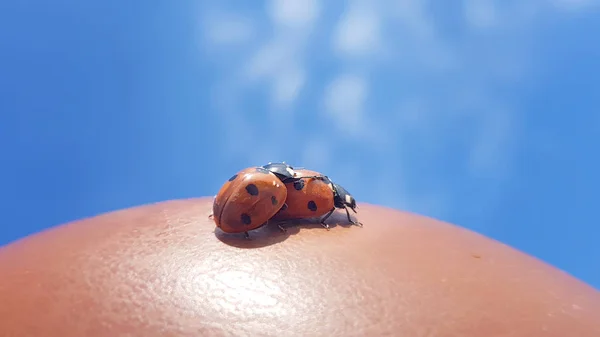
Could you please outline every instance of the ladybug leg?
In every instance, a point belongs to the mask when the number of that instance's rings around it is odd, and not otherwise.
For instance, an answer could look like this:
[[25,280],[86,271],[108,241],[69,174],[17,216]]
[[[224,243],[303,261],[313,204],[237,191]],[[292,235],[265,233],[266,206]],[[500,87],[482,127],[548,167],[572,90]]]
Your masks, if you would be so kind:
[[214,214],[212,213],[210,213],[208,217],[209,219],[213,219],[214,218]]
[[333,213],[335,210],[335,208],[334,208],[328,212],[321,220],[320,223],[325,229],[330,230],[330,226],[325,222]]
[[350,214],[347,207],[344,207],[345,210],[347,214],[347,218],[350,223],[356,225],[360,227],[363,227],[363,224],[360,222],[355,221],[351,219]]
[[250,239],[250,237],[248,233],[249,232],[244,232],[244,235],[245,239]]
[[278,223],[277,226],[280,230],[281,232],[286,233],[287,231],[288,230],[284,227],[283,227],[281,223]]

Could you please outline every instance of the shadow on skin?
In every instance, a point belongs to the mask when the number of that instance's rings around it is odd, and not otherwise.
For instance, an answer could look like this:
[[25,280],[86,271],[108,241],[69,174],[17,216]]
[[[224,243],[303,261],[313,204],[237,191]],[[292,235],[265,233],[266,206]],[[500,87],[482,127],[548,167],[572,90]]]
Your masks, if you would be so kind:
[[[233,247],[249,249],[254,248],[259,248],[268,246],[282,242],[287,239],[290,235],[294,235],[299,233],[301,229],[320,230],[327,231],[320,223],[320,218],[310,218],[308,219],[297,219],[273,222],[254,230],[248,232],[250,239],[245,238],[243,233],[225,233],[216,226],[214,232],[216,237],[222,242]],[[337,210],[326,220],[331,230],[338,226],[345,227],[349,227],[356,226],[348,221],[345,211],[341,210]],[[284,232],[279,229],[278,224],[287,230]],[[350,215],[355,222],[357,220],[355,216]]]

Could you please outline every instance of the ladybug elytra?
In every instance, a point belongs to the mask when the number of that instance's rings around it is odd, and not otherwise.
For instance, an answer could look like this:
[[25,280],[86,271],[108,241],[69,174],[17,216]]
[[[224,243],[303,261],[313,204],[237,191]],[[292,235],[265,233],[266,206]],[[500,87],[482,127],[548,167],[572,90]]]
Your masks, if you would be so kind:
[[213,204],[213,210],[210,216],[214,219],[215,223],[224,233],[244,233],[245,237],[249,238],[248,231],[261,227],[267,223],[269,219],[281,209],[285,202],[287,195],[287,189],[280,179],[270,171],[262,167],[251,167],[240,171],[225,182],[215,197]]

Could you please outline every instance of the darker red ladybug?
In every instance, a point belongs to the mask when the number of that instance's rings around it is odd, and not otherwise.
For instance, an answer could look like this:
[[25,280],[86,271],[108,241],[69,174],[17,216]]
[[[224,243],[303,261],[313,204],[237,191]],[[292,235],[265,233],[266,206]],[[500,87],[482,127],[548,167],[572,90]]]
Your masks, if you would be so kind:
[[281,220],[320,217],[328,213],[331,209],[335,208],[335,205],[332,191],[328,182],[320,177],[325,177],[317,172],[308,170],[298,170],[298,174],[309,176],[308,178],[304,178],[292,180],[288,180],[285,184],[288,192],[285,205],[282,208],[273,218],[273,220]]
[[249,238],[248,231],[261,227],[282,208],[286,200],[287,194],[287,189],[280,179],[272,172],[262,167],[253,167],[242,170],[230,178],[220,189],[213,202],[213,211],[210,217],[214,219],[216,226],[226,233],[244,233],[246,238]]
[[338,184],[334,183],[326,176],[314,171],[306,170],[296,170],[296,175],[305,177],[295,180],[290,180],[285,183],[288,192],[285,204],[279,212],[273,216],[272,220],[284,220],[291,219],[323,217],[320,222],[323,227],[329,229],[329,225],[325,222],[333,213],[337,209],[345,209],[350,223],[360,226],[362,226],[362,223],[352,220],[349,213],[348,208],[356,213],[356,201],[348,191]]

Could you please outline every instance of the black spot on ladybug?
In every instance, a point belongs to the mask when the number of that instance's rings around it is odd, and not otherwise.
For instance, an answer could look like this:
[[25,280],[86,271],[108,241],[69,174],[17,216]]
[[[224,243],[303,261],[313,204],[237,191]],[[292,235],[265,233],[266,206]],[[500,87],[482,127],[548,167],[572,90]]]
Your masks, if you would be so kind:
[[310,200],[312,201],[309,201],[307,205],[308,209],[314,212],[315,211],[317,211],[317,206],[315,202],[316,201]]
[[241,216],[241,221],[246,225],[250,225],[251,223],[251,218],[248,214],[244,213],[242,213]]
[[272,205],[276,205],[278,202],[277,198],[274,196],[272,196],[271,199]]
[[259,191],[257,186],[254,184],[250,184],[246,186],[246,190],[250,195],[254,196],[258,195]]
[[299,179],[301,180],[298,180],[293,183],[295,190],[297,190],[299,191],[303,189],[305,185],[305,183],[303,179]]
[[288,209],[288,205],[284,203],[284,204],[281,208],[281,209],[279,210],[284,211]]
[[262,167],[257,167],[256,170],[256,172],[264,174],[269,174],[270,172],[270,171]]
[[234,175],[230,178],[227,180],[230,182],[236,179],[238,175],[236,174]]

